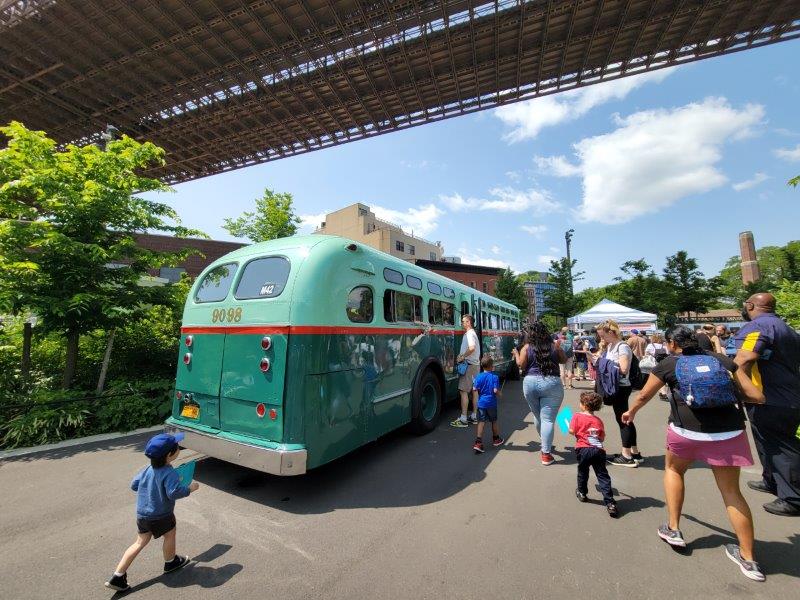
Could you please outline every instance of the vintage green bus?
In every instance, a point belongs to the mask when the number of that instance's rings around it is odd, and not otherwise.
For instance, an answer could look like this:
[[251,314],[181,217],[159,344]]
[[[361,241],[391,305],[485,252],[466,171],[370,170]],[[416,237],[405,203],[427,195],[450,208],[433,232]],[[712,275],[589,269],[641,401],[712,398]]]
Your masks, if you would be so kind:
[[454,363],[464,332],[460,325],[462,313],[474,314],[483,352],[491,354],[501,375],[511,368],[511,350],[521,325],[517,307],[352,240],[334,236],[312,235],[285,238],[241,248],[215,261],[196,279],[185,305],[172,415],[167,421],[168,430],[185,432],[184,446],[210,456],[258,470],[279,475],[297,475],[339,457],[408,423],[416,433],[426,433],[436,426],[445,400],[457,396],[457,376]]

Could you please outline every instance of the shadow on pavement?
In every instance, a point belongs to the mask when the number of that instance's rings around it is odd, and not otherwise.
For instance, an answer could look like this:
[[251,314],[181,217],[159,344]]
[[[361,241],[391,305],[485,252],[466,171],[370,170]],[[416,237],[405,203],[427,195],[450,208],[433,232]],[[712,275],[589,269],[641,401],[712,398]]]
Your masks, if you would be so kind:
[[[403,430],[393,432],[341,458],[298,477],[279,477],[255,471],[210,458],[198,462],[194,476],[199,482],[260,504],[297,514],[320,514],[344,508],[416,506],[432,503],[454,495],[486,477],[486,470],[498,452],[522,450],[532,453],[539,445],[507,445],[497,448],[488,445],[485,454],[475,455],[471,448],[475,438],[475,428],[461,429],[449,427],[448,423],[458,415],[456,405],[448,405],[436,430],[425,436],[417,437]],[[499,414],[501,434],[506,438],[533,425],[524,422],[530,411],[522,396],[520,382],[508,381]]]
[[54,460],[72,457],[81,454],[131,448],[138,451],[144,451],[145,442],[157,432],[145,432],[115,439],[77,445],[59,449],[45,450],[19,456],[13,456],[0,459],[0,463],[27,462],[42,460]]
[[[757,530],[754,548],[754,554],[765,574],[784,574],[800,579],[800,534],[794,533],[787,537],[788,542],[766,541],[759,541]],[[691,554],[691,549],[708,549],[719,548],[722,553],[724,545],[730,543],[737,543],[736,537],[732,532],[701,520],[690,515],[683,515],[683,518],[689,520],[715,532],[688,542],[686,554]]]
[[183,588],[197,585],[203,588],[216,588],[225,584],[243,569],[242,564],[232,563],[217,568],[200,565],[200,563],[210,562],[226,553],[232,546],[225,544],[217,544],[201,554],[193,558],[190,564],[176,572],[160,575],[132,586],[128,591],[115,593],[112,598],[120,598],[145,589],[159,583],[168,588]]

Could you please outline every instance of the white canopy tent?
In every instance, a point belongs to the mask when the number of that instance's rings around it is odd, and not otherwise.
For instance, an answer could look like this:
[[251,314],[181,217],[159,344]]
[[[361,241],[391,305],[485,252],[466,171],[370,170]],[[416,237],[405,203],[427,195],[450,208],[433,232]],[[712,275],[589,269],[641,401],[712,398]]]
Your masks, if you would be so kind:
[[571,329],[578,330],[589,328],[609,319],[616,321],[622,330],[630,330],[635,328],[641,330],[655,330],[657,315],[630,308],[604,298],[601,302],[584,312],[569,318],[568,323]]

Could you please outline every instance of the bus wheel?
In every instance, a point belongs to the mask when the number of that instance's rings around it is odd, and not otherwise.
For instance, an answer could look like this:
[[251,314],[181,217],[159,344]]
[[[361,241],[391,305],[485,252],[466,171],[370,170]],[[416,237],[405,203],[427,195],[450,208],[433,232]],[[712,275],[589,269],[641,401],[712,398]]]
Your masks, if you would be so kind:
[[429,368],[422,374],[413,391],[412,404],[412,417],[411,427],[416,434],[423,435],[435,429],[441,413],[443,396],[439,380]]

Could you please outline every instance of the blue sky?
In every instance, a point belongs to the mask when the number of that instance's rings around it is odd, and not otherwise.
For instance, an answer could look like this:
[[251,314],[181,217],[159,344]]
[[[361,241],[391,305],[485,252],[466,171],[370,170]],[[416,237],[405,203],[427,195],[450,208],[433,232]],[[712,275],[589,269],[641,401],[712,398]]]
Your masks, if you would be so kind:
[[221,227],[223,220],[251,209],[265,187],[293,194],[296,213],[305,218],[307,232],[328,212],[358,201],[370,205],[379,215],[431,240],[442,240],[447,255],[460,255],[466,262],[509,266],[516,271],[547,269],[550,258],[564,255],[564,231],[575,228],[572,253],[586,276],[575,288],[609,284],[625,260],[644,258],[660,272],[666,256],[686,249],[708,276],[717,273],[727,258],[738,253],[738,232],[753,230],[757,246],[780,245],[800,236],[800,190],[787,187],[786,180],[800,173],[800,82],[793,78],[800,55],[800,42],[792,41],[775,45],[480,112],[178,185],[175,194],[157,196],[176,208],[184,224],[204,231],[214,239],[232,239]]

